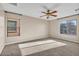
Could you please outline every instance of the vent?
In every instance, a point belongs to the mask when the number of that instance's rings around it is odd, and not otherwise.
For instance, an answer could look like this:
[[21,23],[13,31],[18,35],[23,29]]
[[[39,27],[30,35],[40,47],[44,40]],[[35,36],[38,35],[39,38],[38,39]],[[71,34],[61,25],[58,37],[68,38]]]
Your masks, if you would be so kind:
[[17,6],[17,3],[10,3],[11,5],[16,6]]

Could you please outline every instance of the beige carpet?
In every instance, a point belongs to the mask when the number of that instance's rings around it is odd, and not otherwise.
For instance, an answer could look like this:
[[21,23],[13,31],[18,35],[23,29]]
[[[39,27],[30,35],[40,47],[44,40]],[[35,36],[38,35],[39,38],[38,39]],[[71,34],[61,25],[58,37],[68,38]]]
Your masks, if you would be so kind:
[[27,55],[39,52],[53,48],[61,47],[62,46],[67,45],[61,42],[59,42],[52,40],[44,40],[42,41],[32,42],[20,44],[18,45],[21,51],[22,56],[23,55]]

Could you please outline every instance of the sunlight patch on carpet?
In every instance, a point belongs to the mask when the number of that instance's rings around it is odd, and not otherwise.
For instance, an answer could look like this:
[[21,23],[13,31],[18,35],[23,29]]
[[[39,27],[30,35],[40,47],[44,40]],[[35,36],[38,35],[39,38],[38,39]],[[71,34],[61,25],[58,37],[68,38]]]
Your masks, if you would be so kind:
[[58,42],[54,40],[42,40],[44,41],[39,41],[26,43],[20,44],[18,45],[21,51],[22,55],[27,55],[39,52],[47,50],[53,48],[62,47],[60,46],[65,46],[67,44],[60,42]]

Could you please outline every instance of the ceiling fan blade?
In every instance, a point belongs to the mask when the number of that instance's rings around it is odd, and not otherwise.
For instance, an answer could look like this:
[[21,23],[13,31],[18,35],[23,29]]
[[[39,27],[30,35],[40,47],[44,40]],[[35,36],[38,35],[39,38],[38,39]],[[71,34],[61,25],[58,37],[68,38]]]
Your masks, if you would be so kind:
[[56,17],[58,16],[56,15],[50,15]]
[[42,17],[47,16],[45,15],[41,16],[39,17]]
[[57,11],[53,11],[50,13],[57,13]]

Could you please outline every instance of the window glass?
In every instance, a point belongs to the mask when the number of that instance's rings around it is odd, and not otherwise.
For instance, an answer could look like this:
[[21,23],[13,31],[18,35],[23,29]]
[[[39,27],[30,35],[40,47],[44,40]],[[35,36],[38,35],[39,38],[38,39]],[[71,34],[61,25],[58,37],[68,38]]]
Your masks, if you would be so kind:
[[17,29],[16,25],[17,27],[16,23],[18,22],[15,21],[11,21],[9,19],[7,25],[8,23],[7,27],[8,26],[7,30],[8,28],[8,32],[16,32],[16,27]]
[[60,33],[63,34],[67,34],[76,35],[77,25],[77,24],[76,20],[65,20],[61,22],[60,25]]

